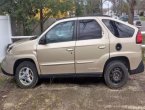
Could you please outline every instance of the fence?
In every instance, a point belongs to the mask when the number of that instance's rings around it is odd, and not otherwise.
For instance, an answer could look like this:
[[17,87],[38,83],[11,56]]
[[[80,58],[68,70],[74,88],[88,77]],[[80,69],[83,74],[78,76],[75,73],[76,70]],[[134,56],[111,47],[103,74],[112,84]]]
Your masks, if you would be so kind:
[[5,55],[5,50],[7,46],[7,45],[11,43],[11,27],[10,23],[11,25],[10,21],[10,17],[8,16],[0,16],[0,62],[1,62]]

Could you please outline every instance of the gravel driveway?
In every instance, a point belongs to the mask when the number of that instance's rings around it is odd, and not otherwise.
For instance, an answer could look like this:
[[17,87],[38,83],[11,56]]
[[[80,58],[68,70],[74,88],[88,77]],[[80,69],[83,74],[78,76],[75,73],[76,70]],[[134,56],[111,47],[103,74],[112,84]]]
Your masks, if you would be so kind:
[[131,76],[130,77],[128,84],[123,88],[119,90],[112,90],[106,87],[104,83],[103,79],[99,78],[57,78],[52,81],[49,80],[51,79],[41,79],[41,80],[37,87],[33,89],[19,89],[16,85],[13,79],[2,75],[0,75],[0,110],[128,110],[145,110],[145,74],[144,73],[140,74]]

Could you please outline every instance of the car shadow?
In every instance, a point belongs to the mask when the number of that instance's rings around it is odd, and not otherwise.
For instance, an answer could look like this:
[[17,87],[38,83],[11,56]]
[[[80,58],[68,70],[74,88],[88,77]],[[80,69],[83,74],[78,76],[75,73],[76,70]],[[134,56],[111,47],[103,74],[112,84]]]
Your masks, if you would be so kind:
[[45,85],[50,84],[77,84],[82,86],[85,85],[83,86],[88,85],[95,85],[104,84],[105,82],[103,77],[47,77],[45,78],[40,78],[38,85],[38,86],[42,84],[47,84]]

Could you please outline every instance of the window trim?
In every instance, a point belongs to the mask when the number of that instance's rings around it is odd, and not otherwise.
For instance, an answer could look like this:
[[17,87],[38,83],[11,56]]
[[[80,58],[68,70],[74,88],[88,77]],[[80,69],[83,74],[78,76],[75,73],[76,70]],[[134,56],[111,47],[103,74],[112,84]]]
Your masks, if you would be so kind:
[[76,32],[77,24],[77,20],[72,20],[68,21],[65,21],[58,23],[52,27],[49,31],[47,31],[43,37],[42,36],[41,40],[44,36],[46,40],[46,36],[48,32],[49,32],[58,25],[62,23],[69,22],[74,22],[74,26],[75,24],[73,32],[72,40],[68,41],[61,41],[51,42],[47,42],[47,39],[46,41],[46,45],[49,44],[58,43],[69,42],[77,40],[76,39]]
[[81,19],[77,20],[77,32],[76,36],[77,34],[76,39],[78,41],[87,40],[100,39],[104,36],[102,36],[102,33],[100,38],[95,38],[91,39],[93,38],[89,39],[83,39],[79,40],[78,38],[80,37],[80,32],[79,34],[80,30],[79,21],[86,20],[93,20],[97,23],[101,30],[101,33],[103,32],[103,30],[101,26],[96,19]]
[[111,34],[115,37],[120,39],[123,38],[132,38],[134,34],[133,35],[128,37],[118,37],[114,35],[112,31],[108,28],[104,22],[104,20],[107,20],[116,22],[129,27],[130,28],[134,30],[134,32],[135,34],[135,29],[125,24],[118,21],[117,21],[110,19],[102,19],[102,21],[104,25]]

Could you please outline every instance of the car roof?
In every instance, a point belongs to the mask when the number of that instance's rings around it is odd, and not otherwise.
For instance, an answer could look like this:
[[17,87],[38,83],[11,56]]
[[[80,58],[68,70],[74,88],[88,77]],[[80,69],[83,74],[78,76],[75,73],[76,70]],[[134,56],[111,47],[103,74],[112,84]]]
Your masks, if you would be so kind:
[[92,16],[84,16],[72,17],[68,17],[56,19],[59,20],[72,19],[85,18],[90,18],[103,17],[110,17],[112,16],[104,15],[96,15]]

